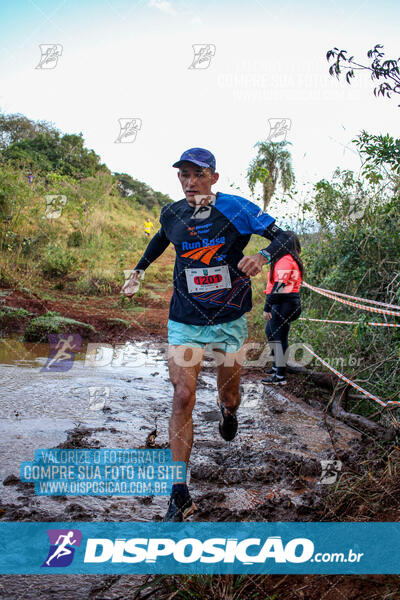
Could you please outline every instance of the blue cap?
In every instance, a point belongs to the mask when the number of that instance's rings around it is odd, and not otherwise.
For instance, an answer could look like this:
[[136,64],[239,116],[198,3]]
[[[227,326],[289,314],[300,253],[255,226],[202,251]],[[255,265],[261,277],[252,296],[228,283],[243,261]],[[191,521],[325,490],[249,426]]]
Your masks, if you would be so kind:
[[199,166],[207,168],[212,168],[215,172],[216,166],[216,160],[213,154],[209,151],[205,149],[201,148],[192,148],[185,151],[181,156],[179,161],[176,162],[171,166],[179,168],[183,162],[191,162]]

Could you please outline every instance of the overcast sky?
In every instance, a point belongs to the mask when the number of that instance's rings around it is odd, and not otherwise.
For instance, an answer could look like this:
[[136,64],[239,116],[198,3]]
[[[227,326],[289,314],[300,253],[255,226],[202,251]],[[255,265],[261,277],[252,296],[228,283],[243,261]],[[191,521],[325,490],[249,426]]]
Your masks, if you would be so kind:
[[[375,99],[368,73],[359,74],[350,86],[329,76],[325,54],[335,45],[365,60],[367,50],[377,43],[383,43],[389,58],[400,56],[399,38],[400,2],[384,0],[378,3],[368,0],[289,1],[253,0],[240,1],[122,0],[16,0],[12,3],[0,0],[0,109],[8,113],[20,112],[31,118],[52,121],[61,131],[83,133],[87,146],[93,148],[113,171],[126,172],[176,199],[183,197],[172,165],[186,148],[197,146],[208,148],[215,154],[221,178],[214,191],[229,191],[233,182],[247,195],[245,175],[249,162],[255,155],[254,144],[270,135],[269,119],[288,119],[291,126],[286,139],[292,143],[293,166],[299,183],[328,177],[337,166],[359,170],[359,157],[347,147],[360,130],[398,135],[400,110],[398,100]],[[41,57],[40,44],[59,44],[63,50],[54,69],[38,68]],[[118,119],[141,119],[134,143],[116,143],[120,130]],[[209,44],[214,53],[207,68],[190,68],[194,58],[193,44]]]

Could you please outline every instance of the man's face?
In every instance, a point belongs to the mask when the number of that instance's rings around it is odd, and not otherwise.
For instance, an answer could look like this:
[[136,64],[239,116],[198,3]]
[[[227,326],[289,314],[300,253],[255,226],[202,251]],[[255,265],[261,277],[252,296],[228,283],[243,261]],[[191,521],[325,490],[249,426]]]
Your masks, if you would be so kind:
[[201,167],[193,163],[184,162],[178,171],[178,176],[187,201],[192,206],[196,206],[196,201],[195,196],[200,195],[207,195],[211,194],[211,187],[218,180],[219,176],[217,172],[212,173],[210,169]]

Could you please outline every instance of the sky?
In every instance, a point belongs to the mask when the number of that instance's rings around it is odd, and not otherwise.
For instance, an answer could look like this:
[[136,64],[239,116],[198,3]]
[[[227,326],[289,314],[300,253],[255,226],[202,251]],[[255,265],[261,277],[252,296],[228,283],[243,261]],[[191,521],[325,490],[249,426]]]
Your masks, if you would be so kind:
[[[6,113],[21,113],[32,119],[52,121],[62,132],[83,133],[87,147],[93,148],[112,171],[125,172],[177,200],[183,196],[173,164],[186,148],[205,147],[215,153],[220,180],[213,191],[249,194],[245,176],[249,163],[256,154],[255,143],[271,136],[270,122],[285,121],[298,186],[330,177],[337,166],[359,171],[360,160],[351,141],[363,129],[373,133],[398,133],[400,111],[397,99],[375,98],[368,73],[360,73],[350,85],[329,76],[325,52],[335,46],[347,50],[355,57],[366,60],[366,51],[378,43],[384,44],[388,57],[399,58],[398,25],[400,18],[400,3],[387,0],[378,3],[367,0],[294,1],[290,0],[202,1],[182,0],[16,0],[12,3],[0,0],[0,110]],[[39,68],[43,50],[50,44],[57,45],[58,59],[48,64],[53,68]],[[210,44],[211,58],[191,67],[195,58],[193,46]],[[136,118],[137,134],[119,141],[121,124]]]

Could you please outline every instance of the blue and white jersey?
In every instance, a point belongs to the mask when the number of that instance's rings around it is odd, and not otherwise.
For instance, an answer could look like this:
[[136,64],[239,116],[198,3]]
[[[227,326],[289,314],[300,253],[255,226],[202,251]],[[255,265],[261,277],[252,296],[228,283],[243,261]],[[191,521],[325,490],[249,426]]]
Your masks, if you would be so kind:
[[160,239],[167,240],[174,245],[176,252],[174,275],[174,291],[170,306],[169,319],[179,322],[196,325],[213,325],[238,319],[244,313],[250,311],[252,307],[250,278],[236,267],[243,256],[243,252],[253,233],[267,238],[266,228],[276,220],[247,199],[234,195],[217,193],[214,202],[201,208],[190,206],[185,199],[164,206],[160,216],[161,230],[159,231]]

